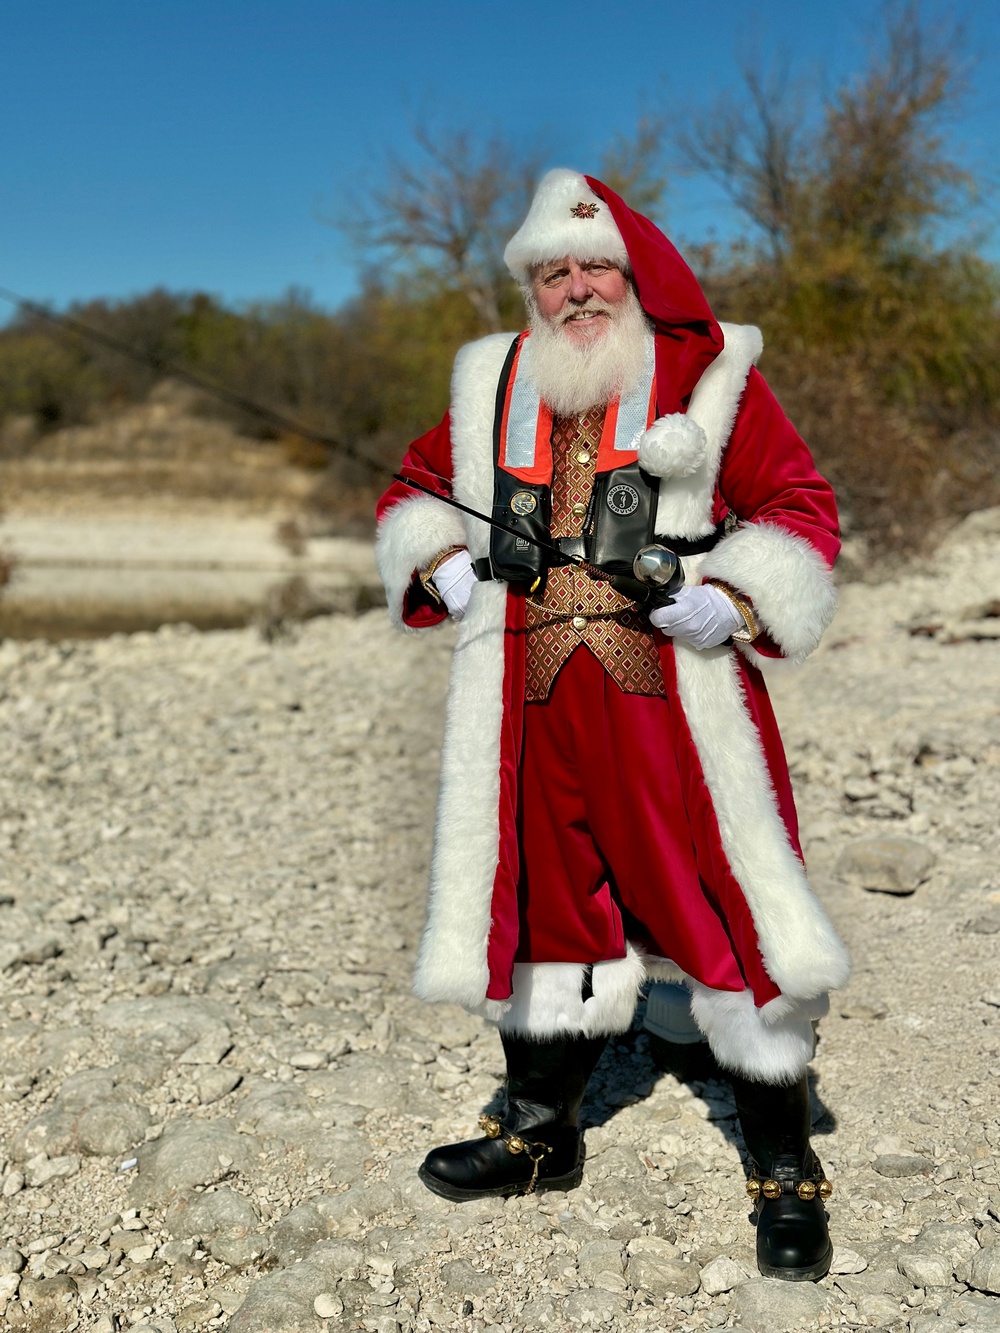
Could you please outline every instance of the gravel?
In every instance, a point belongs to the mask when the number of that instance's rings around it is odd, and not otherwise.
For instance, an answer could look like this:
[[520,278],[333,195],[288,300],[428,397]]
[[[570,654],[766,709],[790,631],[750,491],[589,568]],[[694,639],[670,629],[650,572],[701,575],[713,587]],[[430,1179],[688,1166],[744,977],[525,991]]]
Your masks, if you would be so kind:
[[820,1026],[813,1088],[815,1145],[833,1182],[834,1271],[818,1285],[767,1282],[756,1275],[731,1096],[722,1083],[683,1083],[654,1069],[639,1022],[604,1055],[586,1102],[588,1164],[581,1189],[456,1206],[425,1191],[415,1171],[430,1146],[468,1135],[497,1092],[504,1064],[496,1034],[459,1010],[418,1005],[408,989],[421,922],[451,630],[401,639],[379,613],[314,621],[269,643],[253,630],[198,634],[182,626],[97,641],[0,644],[0,1322],[11,1330],[164,1333],[220,1328],[246,1333],[363,1329],[371,1333],[518,1333],[523,1329],[880,1329],[887,1333],[942,1333],[1000,1325],[1000,1133],[994,1089],[1000,1042],[995,936],[1000,930],[1000,718],[993,694],[1000,642],[989,630],[1000,601],[1000,511],[984,511],[958,528],[932,565],[911,567],[889,582],[846,586],[838,619],[815,657],[772,687],[790,759],[812,880],[853,950],[855,974]]

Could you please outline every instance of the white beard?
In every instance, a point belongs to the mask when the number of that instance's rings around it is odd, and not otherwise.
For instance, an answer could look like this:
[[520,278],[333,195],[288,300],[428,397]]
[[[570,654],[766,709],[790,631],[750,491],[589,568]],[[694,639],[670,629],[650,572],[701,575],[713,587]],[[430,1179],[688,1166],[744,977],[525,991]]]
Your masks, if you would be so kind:
[[595,298],[579,308],[605,310],[610,315],[607,330],[592,342],[578,343],[566,332],[564,323],[550,323],[542,317],[530,291],[526,297],[531,335],[526,344],[523,369],[555,415],[576,416],[593,406],[603,405],[634,386],[643,370],[647,340],[650,336],[651,325],[631,287],[623,301],[613,307]]

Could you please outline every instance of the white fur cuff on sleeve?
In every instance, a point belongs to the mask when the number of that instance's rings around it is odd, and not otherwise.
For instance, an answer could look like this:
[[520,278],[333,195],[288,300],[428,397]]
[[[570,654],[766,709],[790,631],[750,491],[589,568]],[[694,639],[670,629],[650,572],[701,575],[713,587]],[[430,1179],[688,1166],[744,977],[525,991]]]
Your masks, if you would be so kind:
[[758,619],[787,658],[799,662],[815,649],[822,634],[832,620],[836,607],[836,595],[832,574],[824,559],[807,540],[774,523],[746,523],[728,536],[706,555],[699,571],[703,580],[718,579],[749,596]]
[[416,570],[428,564],[435,555],[450,546],[466,544],[466,535],[460,513],[430,496],[417,495],[400,501],[389,510],[379,523],[375,553],[379,573],[386,590],[390,620],[396,628],[407,630],[403,617],[403,602]]

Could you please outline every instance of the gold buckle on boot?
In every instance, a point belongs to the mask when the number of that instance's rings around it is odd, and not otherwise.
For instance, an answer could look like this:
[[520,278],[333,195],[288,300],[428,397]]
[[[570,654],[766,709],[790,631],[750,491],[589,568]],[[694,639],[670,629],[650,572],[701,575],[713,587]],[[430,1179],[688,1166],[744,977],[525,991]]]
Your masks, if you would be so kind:
[[506,1143],[508,1152],[514,1155],[525,1153],[533,1163],[533,1170],[531,1178],[523,1192],[526,1196],[534,1192],[538,1181],[540,1165],[546,1154],[552,1153],[552,1147],[540,1141],[528,1141],[518,1135],[511,1134],[502,1124],[498,1117],[484,1114],[479,1117],[478,1123],[488,1139],[502,1138]]

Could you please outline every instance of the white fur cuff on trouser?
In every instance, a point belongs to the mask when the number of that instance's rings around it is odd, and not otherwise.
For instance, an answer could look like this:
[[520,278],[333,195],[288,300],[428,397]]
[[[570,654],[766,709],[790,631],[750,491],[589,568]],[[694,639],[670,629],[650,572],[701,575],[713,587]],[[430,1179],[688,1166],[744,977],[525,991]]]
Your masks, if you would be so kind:
[[752,993],[749,989],[737,992],[714,990],[694,981],[689,981],[692,993],[691,1006],[692,1014],[721,1067],[761,1082],[776,1084],[795,1083],[805,1072],[814,1048],[813,1020],[821,1017],[828,1011],[829,1003],[826,995],[807,1001],[793,1001],[781,996],[760,1008],[755,1007]]
[[501,1030],[519,1035],[544,1039],[567,1035],[608,1036],[627,1031],[631,1025],[645,972],[641,957],[630,945],[626,958],[599,962],[592,966],[590,978],[590,996],[583,998],[586,965],[575,963],[522,963],[514,966],[513,992],[507,1007],[498,1020]]

